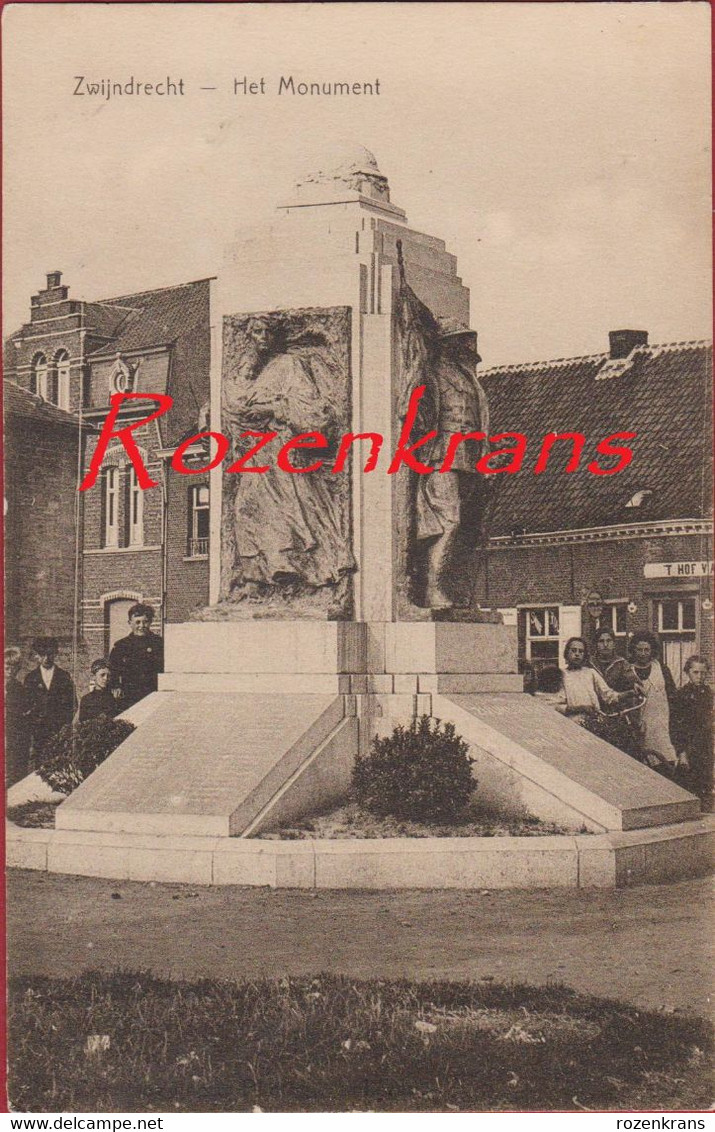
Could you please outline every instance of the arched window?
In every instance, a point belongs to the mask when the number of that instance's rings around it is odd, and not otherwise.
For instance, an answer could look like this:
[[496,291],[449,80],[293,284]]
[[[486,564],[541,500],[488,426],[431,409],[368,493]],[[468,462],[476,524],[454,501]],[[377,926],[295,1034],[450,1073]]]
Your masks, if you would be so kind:
[[52,371],[50,375],[50,387],[47,398],[64,410],[70,410],[70,361],[68,351],[63,349],[57,352],[55,356]]
[[43,353],[39,353],[34,356],[31,364],[30,379],[30,391],[35,394],[45,398],[47,394],[47,370],[48,372],[47,359]]

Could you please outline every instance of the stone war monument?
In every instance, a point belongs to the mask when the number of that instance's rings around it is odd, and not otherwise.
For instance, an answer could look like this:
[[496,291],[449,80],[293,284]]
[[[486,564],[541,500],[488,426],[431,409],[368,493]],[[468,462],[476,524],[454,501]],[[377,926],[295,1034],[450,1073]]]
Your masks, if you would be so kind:
[[[515,628],[473,604],[470,582],[483,538],[485,478],[474,473],[482,442],[476,434],[460,445],[445,473],[421,474],[408,467],[386,474],[419,388],[411,437],[431,436],[414,454],[425,466],[442,466],[450,435],[488,433],[488,408],[477,378],[477,338],[470,326],[469,294],[442,239],[410,228],[371,152],[351,145],[305,172],[270,222],[248,227],[227,250],[213,312],[211,429],[229,437],[232,457],[211,471],[210,605],[189,623],[166,625],[166,668],[159,691],[128,713],[138,728],[58,809],[57,828],[134,834],[245,837],[326,806],[345,795],[356,753],[367,751],[373,737],[424,713],[452,721],[469,744],[483,795],[576,830],[626,830],[679,822],[699,813],[696,799],[522,692]],[[304,434],[321,434],[321,446],[294,446],[288,471],[276,466],[276,454],[284,443]],[[231,461],[269,470],[228,473]],[[256,437],[272,433],[271,443],[251,456]],[[373,470],[376,436],[383,438]]]

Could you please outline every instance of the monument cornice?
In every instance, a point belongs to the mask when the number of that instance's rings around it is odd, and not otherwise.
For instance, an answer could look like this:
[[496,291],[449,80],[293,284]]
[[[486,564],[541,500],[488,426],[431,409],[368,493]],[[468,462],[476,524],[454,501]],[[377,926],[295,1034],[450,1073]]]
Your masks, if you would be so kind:
[[340,194],[334,198],[326,198],[322,196],[317,196],[313,199],[298,200],[278,205],[278,211],[291,210],[350,204],[359,204],[370,210],[407,223],[407,216],[404,210],[388,202],[382,202],[363,194],[354,193]]

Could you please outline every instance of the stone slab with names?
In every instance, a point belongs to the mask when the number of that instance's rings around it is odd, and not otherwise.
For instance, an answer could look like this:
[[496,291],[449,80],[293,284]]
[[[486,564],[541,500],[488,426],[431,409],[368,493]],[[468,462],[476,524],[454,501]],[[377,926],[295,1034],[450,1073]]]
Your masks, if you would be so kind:
[[[313,695],[276,696],[272,695],[234,696],[204,694],[154,693],[157,706],[149,718],[57,810],[56,827],[62,829],[101,829],[112,832],[230,836],[241,834],[285,783],[334,733],[346,725],[344,697]],[[342,742],[348,756],[355,757],[348,726]],[[332,796],[316,799],[317,804],[331,804]]]
[[551,705],[525,695],[486,694],[435,696],[435,714],[454,717],[454,709],[459,709],[459,729],[466,739],[512,770],[518,770],[576,813],[605,829],[633,829],[679,822],[699,816],[699,803],[692,795],[555,711]]

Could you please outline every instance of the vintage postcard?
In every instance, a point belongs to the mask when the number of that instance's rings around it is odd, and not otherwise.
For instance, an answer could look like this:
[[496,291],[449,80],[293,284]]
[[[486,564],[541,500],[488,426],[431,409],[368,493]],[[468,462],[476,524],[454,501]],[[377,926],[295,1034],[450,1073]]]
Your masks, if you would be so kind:
[[712,653],[713,649],[710,10],[706,3],[250,3],[8,3],[3,11],[5,723],[9,1009],[8,1108],[14,1113],[84,1114],[84,1129],[115,1113],[127,1128],[165,1128],[195,1113],[513,1113],[686,1113],[667,1127],[702,1128],[711,1097]]

